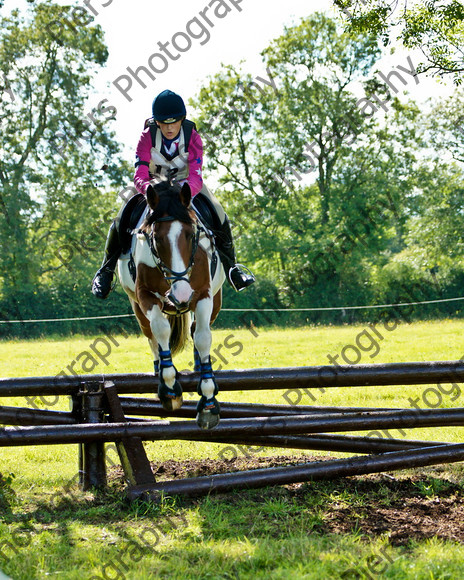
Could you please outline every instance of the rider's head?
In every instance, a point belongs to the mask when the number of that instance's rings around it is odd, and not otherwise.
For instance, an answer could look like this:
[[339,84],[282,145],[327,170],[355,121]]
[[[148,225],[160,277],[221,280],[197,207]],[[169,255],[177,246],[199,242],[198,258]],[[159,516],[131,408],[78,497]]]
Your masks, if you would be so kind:
[[153,116],[161,130],[162,134],[169,139],[175,138],[179,133],[182,121],[186,118],[186,108],[183,99],[177,94],[169,90],[165,90],[154,99],[152,107]]

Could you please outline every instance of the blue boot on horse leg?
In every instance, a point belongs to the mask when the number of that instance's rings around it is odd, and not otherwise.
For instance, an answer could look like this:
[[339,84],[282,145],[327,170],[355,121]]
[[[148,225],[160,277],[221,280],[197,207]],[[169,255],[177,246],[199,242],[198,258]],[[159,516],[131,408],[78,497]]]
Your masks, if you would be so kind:
[[211,429],[219,423],[220,417],[220,407],[219,403],[215,397],[218,393],[218,387],[212,370],[210,357],[208,357],[208,361],[201,364],[200,370],[201,376],[198,384],[197,391],[201,397],[197,407],[197,415],[196,419],[199,426],[204,429]]
[[[165,410],[172,411],[179,409],[183,404],[182,390],[181,386],[177,379],[178,374],[173,363],[170,350],[163,351],[159,347],[159,373],[158,396],[162,405]],[[155,362],[155,373],[156,371],[156,360]]]
[[194,369],[192,369],[196,372],[201,372],[201,359],[199,354],[198,351],[194,345],[194,353],[193,351],[194,357]]
[[212,342],[212,336],[210,326],[210,322],[213,312],[217,311],[218,303],[218,298],[211,300],[209,298],[198,303],[195,315],[195,321],[193,337],[194,339],[194,346],[195,370],[200,372],[200,379],[198,384],[197,391],[201,398],[197,406],[197,413],[196,420],[199,427],[205,429],[211,429],[219,423],[220,419],[220,407],[216,397],[218,393],[218,387],[212,370],[210,354]]
[[154,358],[154,376],[158,378],[158,396],[162,405],[165,410],[171,411],[179,409],[183,404],[182,390],[181,386],[177,379],[178,374],[172,360],[171,338],[174,351],[177,349],[178,340],[175,338],[178,334],[180,318],[176,318],[172,321],[163,316],[159,308],[155,306],[150,309],[151,320],[146,317],[138,304],[131,300],[131,303],[142,331],[147,338]]
[[182,390],[181,386],[177,379],[178,374],[172,360],[172,354],[176,352],[177,348],[176,344],[177,342],[176,337],[178,330],[179,317],[174,319],[165,317],[159,307],[155,305],[150,311],[150,330],[152,335],[149,341],[154,357],[154,365],[155,377],[158,373],[158,395],[162,405],[165,410],[172,411],[179,409],[183,404]]

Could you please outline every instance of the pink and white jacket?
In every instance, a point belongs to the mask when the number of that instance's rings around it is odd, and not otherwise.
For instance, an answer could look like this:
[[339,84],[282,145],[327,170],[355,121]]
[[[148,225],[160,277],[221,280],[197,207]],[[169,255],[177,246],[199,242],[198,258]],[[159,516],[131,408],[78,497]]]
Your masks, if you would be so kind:
[[185,145],[184,132],[182,127],[178,137],[171,142],[165,139],[158,128],[156,135],[156,147],[152,146],[150,127],[146,127],[143,131],[138,143],[136,151],[136,169],[134,177],[134,183],[137,190],[142,194],[146,194],[146,190],[151,179],[150,174],[160,177],[164,176],[168,169],[177,169],[176,180],[181,185],[186,182],[190,185],[193,198],[202,188],[203,184],[202,174],[203,156],[203,147],[201,138],[197,131],[193,128],[188,146],[188,153],[185,152]]

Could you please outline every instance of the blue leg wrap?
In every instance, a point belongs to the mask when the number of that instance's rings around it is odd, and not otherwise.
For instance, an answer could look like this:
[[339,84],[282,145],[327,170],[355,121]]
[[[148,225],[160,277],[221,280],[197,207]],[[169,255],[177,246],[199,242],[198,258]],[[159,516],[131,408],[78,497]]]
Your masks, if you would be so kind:
[[210,357],[209,357],[207,362],[205,363],[201,363],[201,375],[202,379],[214,379],[214,377]]
[[160,366],[161,371],[163,368],[172,367],[173,365],[172,357],[171,355],[171,351],[169,350],[164,351],[159,348]]
[[201,371],[201,361],[200,356],[198,351],[195,346],[194,349],[194,371],[198,372]]
[[165,382],[163,378],[163,369],[171,367],[175,368],[172,360],[171,351],[169,350],[164,351],[159,348],[159,355],[160,359],[159,364],[160,373],[159,378],[158,395],[161,401],[165,400],[166,398],[171,399],[182,396],[182,389],[180,384],[177,379],[177,370],[176,373],[176,379],[174,384],[172,388],[168,387]]
[[197,392],[200,396],[204,396],[201,390],[201,384],[202,380],[210,379],[213,380],[215,387],[213,397],[218,394],[218,386],[216,382],[212,368],[211,362],[211,358],[209,356],[207,362],[203,363],[200,363],[200,367],[201,377],[197,387]]

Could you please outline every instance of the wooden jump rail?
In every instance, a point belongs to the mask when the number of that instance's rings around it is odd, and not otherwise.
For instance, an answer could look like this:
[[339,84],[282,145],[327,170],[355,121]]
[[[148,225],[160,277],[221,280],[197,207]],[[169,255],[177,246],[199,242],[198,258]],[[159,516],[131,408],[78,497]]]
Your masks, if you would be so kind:
[[[222,391],[317,388],[410,385],[431,384],[441,382],[464,382],[464,361],[441,361],[432,362],[391,363],[387,364],[299,367],[241,370],[233,370],[216,371],[215,376]],[[0,397],[25,396],[72,395],[78,392],[82,384],[93,383],[100,380],[112,381],[116,385],[119,395],[153,393],[156,389],[156,381],[152,374],[108,374],[106,375],[91,375],[13,378],[0,379]],[[184,392],[196,392],[199,374],[194,372],[182,372],[179,381]]]
[[[449,426],[464,426],[464,408],[415,410],[356,407],[334,407],[221,403],[221,423],[211,431],[203,431],[192,421],[148,420],[142,417],[170,417],[193,419],[197,403],[188,400],[176,413],[166,413],[157,400],[119,396],[124,395],[154,393],[157,381],[151,374],[93,375],[0,379],[0,397],[42,397],[70,395],[74,404],[71,412],[0,406],[0,423],[15,426],[0,428],[0,446],[79,443],[80,484],[85,488],[106,486],[105,442],[115,440],[129,486],[126,494],[132,499],[142,497],[158,497],[160,493],[196,495],[240,487],[245,488],[430,465],[464,460],[464,445],[399,439],[385,439],[335,434],[340,432]],[[217,442],[226,444],[255,445],[372,454],[367,457],[355,457],[280,468],[271,468],[168,482],[156,483],[141,441],[168,439]],[[340,387],[415,385],[464,382],[464,364],[461,360],[436,362],[241,370],[216,372],[216,377],[221,391],[280,389],[291,390]],[[196,392],[199,373],[180,373],[180,381],[184,392]]]

